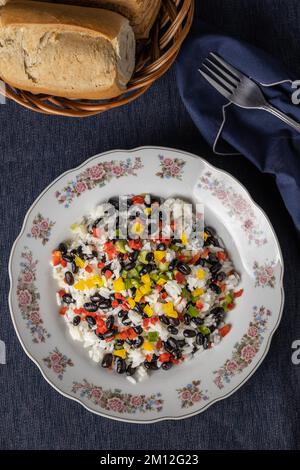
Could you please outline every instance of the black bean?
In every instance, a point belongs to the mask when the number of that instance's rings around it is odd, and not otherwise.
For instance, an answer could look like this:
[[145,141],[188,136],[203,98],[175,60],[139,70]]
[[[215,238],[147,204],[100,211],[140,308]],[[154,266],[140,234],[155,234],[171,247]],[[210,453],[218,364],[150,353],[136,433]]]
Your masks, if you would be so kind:
[[151,262],[154,260],[154,254],[152,252],[148,252],[150,253],[147,253],[146,258],[145,256],[146,261]]
[[189,275],[191,273],[191,269],[187,264],[180,261],[178,262],[176,267],[178,271],[185,275]]
[[210,332],[213,333],[215,331],[217,327],[213,325],[212,324],[209,328]]
[[149,265],[145,265],[141,270],[139,274],[142,276],[143,275],[148,273],[152,270],[151,265],[147,264]]
[[221,283],[224,279],[225,281],[226,276],[225,272],[222,271],[220,272],[216,275],[216,279],[217,281],[221,281]]
[[126,374],[127,376],[131,376],[135,374],[136,370],[136,368],[134,368],[133,369],[132,364],[129,364],[126,370]]
[[73,274],[69,271],[68,270],[65,274],[65,280],[68,285],[73,285],[74,283],[74,278]]
[[215,264],[219,262],[217,257],[215,253],[210,253],[208,257],[208,262],[211,264]]
[[115,330],[110,330],[106,331],[103,335],[103,338],[106,339],[111,338],[115,336],[116,332]]
[[215,246],[219,246],[219,244],[216,238],[211,236],[212,237],[208,237],[206,241],[204,242],[204,246],[211,246],[209,245]]
[[138,334],[142,334],[143,332],[143,327],[140,325],[138,325],[133,328],[136,333]]
[[195,266],[203,266],[201,267],[205,266],[206,261],[205,260],[205,259],[200,257],[195,263]]
[[106,322],[106,326],[108,330],[111,330],[112,326],[113,328],[114,322],[114,317],[115,316],[111,315],[107,318]]
[[81,321],[81,317],[78,315],[73,318],[73,322],[72,322],[74,326],[78,326],[79,325]]
[[199,349],[195,346],[194,345],[192,352],[192,354],[195,354],[198,350]]
[[118,317],[121,318],[125,316],[126,315],[126,311],[120,310],[118,313]]
[[87,302],[89,303],[85,303],[84,306],[83,306],[86,311],[91,312],[96,312],[98,310],[98,306],[91,302]]
[[110,308],[111,306],[111,299],[106,299],[104,298],[99,302],[98,307],[103,310],[106,309]]
[[194,330],[186,329],[183,331],[183,335],[188,338],[192,338],[196,336],[196,331]]
[[163,364],[162,362],[161,368],[164,370],[168,370],[172,368],[173,364],[172,362],[164,362]]
[[185,340],[185,339],[178,339],[177,341],[178,347],[182,348],[187,344]]
[[162,323],[166,325],[170,325],[170,318],[164,315],[161,315],[159,318]]
[[144,305],[140,303],[137,302],[133,310],[140,314],[144,313],[143,312]]
[[71,295],[69,294],[64,294],[62,297],[63,302],[67,304],[75,303],[75,301]]
[[86,320],[89,325],[90,326],[94,326],[96,323],[96,321],[94,317],[90,316],[86,316]]
[[67,248],[65,244],[64,243],[60,243],[58,247],[58,249],[62,254],[66,254],[67,250]]
[[101,364],[103,368],[110,368],[112,365],[113,359],[113,355],[109,353],[107,354],[105,354],[104,358],[103,356],[102,364]]
[[125,314],[122,319],[122,323],[124,326],[128,326],[131,325],[132,322],[131,321],[128,316],[128,314]]
[[136,250],[134,251],[130,253],[129,252],[128,258],[130,262],[136,262],[137,259],[139,255],[139,252]]
[[170,270],[168,271],[173,271],[175,268],[178,262],[178,261],[175,257],[170,263],[168,269]]
[[173,351],[172,354],[174,358],[174,359],[178,360],[178,359],[182,358],[182,354],[180,350],[178,349],[177,349]]
[[101,340],[105,339],[103,338],[103,334],[102,333],[98,333],[97,330],[94,330],[95,335]]
[[69,255],[67,254],[63,254],[62,259],[68,262],[68,263],[72,263],[74,259],[74,255],[73,257],[70,253]]
[[151,363],[147,361],[146,362],[145,360],[143,364],[146,369],[150,369],[151,367]]
[[213,236],[217,233],[216,232],[212,227],[206,226],[204,229],[205,233],[209,235],[209,236]]
[[157,247],[157,250],[160,251],[165,251],[166,249],[166,245],[163,243],[159,243]]
[[177,327],[175,326],[179,326],[180,322],[181,321],[177,318],[170,317],[169,320],[171,325]]
[[176,339],[172,337],[169,337],[167,341],[172,348],[175,349],[178,347],[178,343]]
[[142,336],[138,336],[133,342],[132,340],[132,346],[137,349],[138,348],[142,346],[144,342],[144,338]]
[[203,324],[204,322],[204,320],[198,317],[192,317],[191,321],[197,326],[199,326]]
[[158,370],[159,367],[158,366],[156,361],[151,361],[149,364],[149,369],[152,370]]
[[204,345],[203,344],[204,338],[204,336],[199,332],[196,337],[196,344],[200,346]]
[[123,347],[124,343],[124,340],[120,339],[117,339],[115,343],[116,346],[119,347]]
[[103,298],[101,295],[96,293],[97,294],[92,295],[90,298],[91,302],[95,303],[96,304],[100,302]]
[[216,275],[221,268],[222,266],[219,262],[215,264],[210,267],[210,272],[213,274],[211,275]]
[[190,325],[191,321],[191,316],[187,313],[185,313],[183,318],[185,326],[186,325]]
[[75,274],[77,273],[79,269],[76,265],[74,261],[73,261],[71,265],[72,272]]
[[221,292],[221,288],[216,284],[212,282],[209,286],[212,291],[219,295]]
[[114,208],[118,210],[119,208],[119,198],[117,197],[110,197],[112,198],[108,199],[108,203],[112,204],[114,207]]
[[203,340],[203,348],[206,349],[207,349],[209,344],[209,340],[207,336],[205,336]]
[[167,329],[168,331],[169,332],[174,335],[177,335],[179,331],[175,326],[169,325]]
[[130,271],[130,270],[135,268],[136,264],[135,262],[131,262],[129,263],[124,266],[124,268],[126,271]]
[[146,266],[148,267],[148,271],[149,273],[157,269],[156,265],[154,263],[150,263]]
[[165,342],[164,343],[164,348],[167,352],[171,352],[170,353],[174,351],[174,347],[167,341]]
[[214,307],[214,308],[210,310],[210,314],[214,315],[212,316],[216,316],[223,315],[225,313],[224,309],[221,307]]

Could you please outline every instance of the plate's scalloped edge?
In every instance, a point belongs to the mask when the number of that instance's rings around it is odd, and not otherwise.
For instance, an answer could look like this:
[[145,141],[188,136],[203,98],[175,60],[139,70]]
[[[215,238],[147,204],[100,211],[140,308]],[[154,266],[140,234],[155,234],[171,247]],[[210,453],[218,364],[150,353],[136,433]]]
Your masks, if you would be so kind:
[[[284,270],[284,266],[281,248],[276,234],[269,218],[264,211],[253,199],[246,187],[227,171],[218,168],[208,162],[202,157],[190,153],[185,151],[166,147],[152,146],[143,146],[131,150],[121,149],[114,150],[95,155],[86,160],[80,165],[63,173],[47,186],[29,208],[25,216],[21,230],[12,247],[9,259],[8,266],[10,285],[8,300],[11,318],[18,338],[26,354],[37,366],[45,380],[57,391],[62,395],[78,403],[92,413],[111,419],[128,423],[145,424],[149,424],[167,420],[177,420],[186,419],[201,413],[214,404],[229,397],[245,384],[257,370],[269,352],[270,347],[273,336],[279,325],[282,317],[285,298],[283,284]],[[269,335],[265,348],[255,366],[239,384],[226,394],[211,401],[201,408],[180,416],[160,416],[156,418],[148,420],[141,420],[109,415],[91,408],[79,398],[77,398],[59,389],[44,372],[41,366],[26,349],[14,319],[11,296],[13,292],[12,269],[11,270],[13,256],[17,245],[25,230],[29,216],[36,205],[45,194],[61,179],[73,172],[79,170],[97,158],[119,153],[129,153],[131,154],[143,151],[144,150],[153,150],[165,152],[169,151],[202,161],[211,169],[225,175],[239,185],[245,192],[254,206],[264,217],[267,221],[276,242],[280,258],[281,269],[280,278],[281,304],[279,310],[277,321]]]

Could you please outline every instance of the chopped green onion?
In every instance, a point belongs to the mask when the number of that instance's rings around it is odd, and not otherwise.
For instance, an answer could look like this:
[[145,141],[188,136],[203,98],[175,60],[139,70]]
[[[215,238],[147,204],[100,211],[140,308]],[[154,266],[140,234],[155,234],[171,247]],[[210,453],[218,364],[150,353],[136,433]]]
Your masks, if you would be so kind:
[[149,332],[148,335],[148,340],[151,342],[156,342],[158,339],[158,332]]

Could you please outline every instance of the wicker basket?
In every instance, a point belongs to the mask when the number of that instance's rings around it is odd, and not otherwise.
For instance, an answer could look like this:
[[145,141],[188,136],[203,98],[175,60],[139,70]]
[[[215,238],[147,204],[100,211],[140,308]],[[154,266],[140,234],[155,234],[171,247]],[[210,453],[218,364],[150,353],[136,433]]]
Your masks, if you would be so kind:
[[25,107],[40,113],[73,117],[84,117],[97,114],[127,104],[140,96],[159,78],[168,70],[175,60],[182,44],[190,29],[194,13],[194,0],[163,0],[161,11],[151,32],[149,40],[137,44],[137,56],[135,72],[128,85],[126,93],[114,99],[102,101],[96,100],[73,100],[47,95],[36,95],[10,86],[0,87],[0,93],[13,100]]

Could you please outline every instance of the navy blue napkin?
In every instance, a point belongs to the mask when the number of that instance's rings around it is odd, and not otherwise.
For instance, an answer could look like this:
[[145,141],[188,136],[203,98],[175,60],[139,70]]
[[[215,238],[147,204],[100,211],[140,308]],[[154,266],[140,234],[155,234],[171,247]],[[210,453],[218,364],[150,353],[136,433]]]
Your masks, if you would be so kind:
[[209,26],[200,21],[195,21],[192,30],[181,51],[176,65],[177,81],[181,96],[191,116],[201,133],[217,154],[223,155],[230,154],[237,154],[237,158],[242,158],[241,154],[245,156],[263,172],[274,174],[280,192],[287,208],[299,232],[300,232],[300,134],[277,118],[264,111],[243,109],[231,104],[220,94],[200,75],[199,70],[200,65],[210,52],[215,52],[227,61],[260,84],[266,98],[271,104],[300,122],[300,107],[292,103],[292,93],[296,91],[292,87],[292,79],[282,65],[263,51],[233,38],[216,34]]

